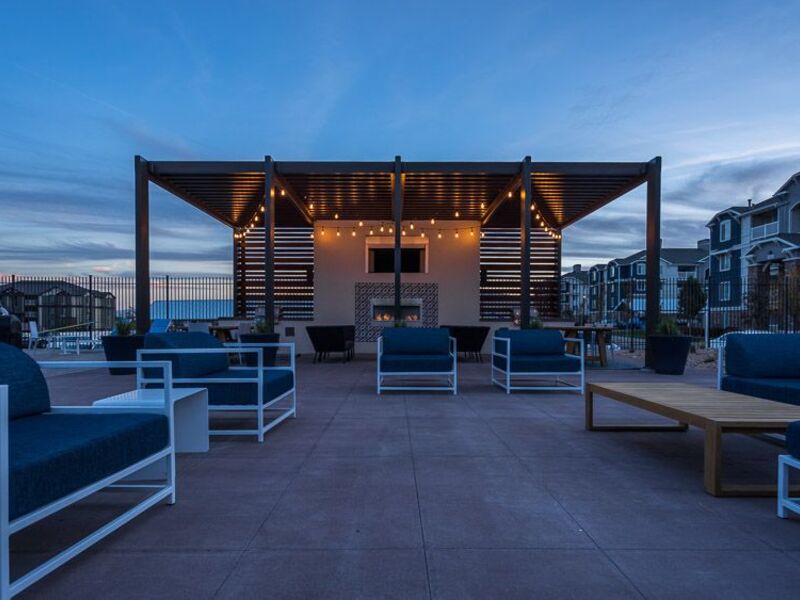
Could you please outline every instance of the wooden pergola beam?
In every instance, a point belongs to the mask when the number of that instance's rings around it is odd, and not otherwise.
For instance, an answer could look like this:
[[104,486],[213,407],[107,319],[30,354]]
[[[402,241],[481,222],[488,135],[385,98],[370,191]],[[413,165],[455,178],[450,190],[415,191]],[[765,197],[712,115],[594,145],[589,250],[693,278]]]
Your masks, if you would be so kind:
[[307,223],[313,226],[314,221],[313,217],[305,204],[286,179],[276,172],[274,174],[274,179]]
[[492,217],[508,198],[512,196],[521,185],[521,168],[519,162],[517,165],[517,172],[509,182],[505,185],[501,191],[489,204],[481,221],[482,226],[486,226]]
[[[660,317],[660,262],[661,240],[661,157],[656,157],[648,163],[647,174],[647,213],[646,236],[646,301],[645,312],[646,322],[645,326],[647,339],[654,334]],[[652,348],[647,341],[645,353],[645,367],[652,367]]]
[[532,168],[530,155],[523,159],[521,166],[521,176],[522,192],[520,200],[520,250],[521,254],[520,259],[520,328],[526,328],[530,321],[531,303],[530,275],[531,271],[531,239],[532,213],[531,209],[532,201],[532,181],[531,174]]
[[395,157],[392,184],[393,188],[392,201],[392,209],[394,224],[394,301],[395,322],[400,322],[402,315],[402,297],[401,288],[402,256],[401,236],[403,208],[403,167],[400,155]]
[[146,160],[138,155],[134,157],[135,179],[135,308],[136,332],[141,335],[150,330],[150,255],[149,238],[150,234],[149,217],[149,166]]
[[270,331],[274,331],[275,311],[274,261],[275,237],[275,202],[274,175],[274,163],[271,156],[266,155],[263,163],[264,181],[263,213],[264,221],[264,295],[265,319]]

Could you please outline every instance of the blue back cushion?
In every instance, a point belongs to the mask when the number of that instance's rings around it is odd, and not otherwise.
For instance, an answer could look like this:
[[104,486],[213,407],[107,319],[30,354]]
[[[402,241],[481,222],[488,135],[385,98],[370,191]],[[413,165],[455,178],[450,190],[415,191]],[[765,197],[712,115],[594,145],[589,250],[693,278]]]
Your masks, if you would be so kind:
[[800,378],[800,334],[729,334],[726,339],[725,358],[725,366],[727,374],[743,377],[761,377]]
[[[166,352],[162,354],[148,354],[144,356],[148,360],[171,360],[173,369],[173,378],[194,378],[201,377],[227,369],[229,365],[227,354],[223,353],[203,354],[170,354]],[[145,349],[185,349],[208,348],[224,348],[223,344],[216,338],[210,334],[199,332],[169,332],[165,333],[148,333],[145,337]],[[152,369],[153,373],[147,373],[147,377],[160,377],[161,373]]]
[[[505,337],[510,339],[511,351],[512,355],[543,355],[564,354],[564,340],[560,330],[540,329],[516,330],[500,329],[495,332],[495,337]],[[499,351],[504,352],[503,346],[499,346]]]
[[383,353],[388,354],[421,355],[449,354],[449,330],[440,328],[424,328],[408,327],[406,328],[384,328],[383,333]]
[[23,417],[35,415],[50,411],[50,400],[47,384],[40,368],[32,358],[17,348],[4,343],[0,343],[0,385],[9,385],[9,418],[13,420]]

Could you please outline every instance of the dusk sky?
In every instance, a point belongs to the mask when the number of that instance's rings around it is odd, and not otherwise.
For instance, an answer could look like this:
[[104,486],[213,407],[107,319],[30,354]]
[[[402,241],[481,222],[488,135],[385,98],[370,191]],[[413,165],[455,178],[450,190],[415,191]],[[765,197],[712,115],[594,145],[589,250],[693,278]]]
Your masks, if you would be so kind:
[[[692,246],[706,234],[705,223],[719,208],[769,196],[800,167],[800,0],[700,2],[686,2],[214,2],[4,2],[0,30],[0,273],[130,273],[133,269],[133,155],[155,160],[206,159],[259,160],[269,153],[277,160],[391,160],[398,153],[406,160],[519,160],[528,153],[536,160],[646,161],[658,154],[664,158],[663,245]],[[231,232],[190,206],[152,186],[153,270],[157,273],[229,273]],[[564,231],[564,269],[576,262],[589,265],[639,250],[644,244],[644,192],[642,188]]]

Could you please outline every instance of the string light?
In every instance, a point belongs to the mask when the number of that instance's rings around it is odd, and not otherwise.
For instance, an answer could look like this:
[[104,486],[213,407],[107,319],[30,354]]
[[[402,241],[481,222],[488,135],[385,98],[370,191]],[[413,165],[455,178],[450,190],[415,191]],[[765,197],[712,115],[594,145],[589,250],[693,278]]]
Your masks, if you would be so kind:
[[260,212],[263,213],[265,212],[265,208],[262,204],[262,206],[260,206]]
[[474,235],[474,228],[470,228],[470,236],[474,237],[475,233]]
[[372,228],[369,229],[369,234],[370,236],[374,235],[374,232]]
[[393,227],[391,226],[389,226],[388,231],[389,234],[393,233]]
[[381,223],[380,228],[380,232],[384,232],[385,230],[384,225],[385,224]]
[[430,220],[430,224],[433,225],[435,225],[435,218],[432,217]]
[[420,234],[421,239],[426,237],[425,231],[423,229]]
[[286,193],[284,189],[281,189],[280,192],[280,196],[285,196]]
[[480,205],[480,209],[483,210],[485,209],[485,202],[481,202]]
[[513,194],[512,195],[512,191],[510,191],[507,193],[507,197],[510,198],[511,198]]
[[313,239],[314,239],[314,234],[313,230],[310,234],[310,238]]
[[415,226],[413,222],[411,222],[409,226],[409,229],[413,231],[415,228]]
[[485,236],[485,232],[483,231],[481,231],[480,236],[482,238],[486,237]]
[[339,218],[339,214],[337,213],[334,214],[334,219],[338,220]]
[[357,236],[356,235],[356,230],[354,226],[351,233],[352,238],[353,237]]
[[325,228],[326,227],[322,226],[320,231],[321,235],[325,235]]
[[336,232],[336,236],[339,237],[341,236],[341,233],[339,228],[337,228]]
[[456,238],[460,238],[458,229],[456,229],[455,232],[454,237]]
[[437,238],[440,239],[442,238],[442,234],[441,229],[438,231]]
[[363,227],[364,224],[363,221],[359,220],[358,225],[359,227]]
[[456,210],[454,214],[455,218],[459,218],[460,216],[460,214],[458,210]]
[[314,204],[312,201],[309,205],[309,209],[312,210],[314,210]]

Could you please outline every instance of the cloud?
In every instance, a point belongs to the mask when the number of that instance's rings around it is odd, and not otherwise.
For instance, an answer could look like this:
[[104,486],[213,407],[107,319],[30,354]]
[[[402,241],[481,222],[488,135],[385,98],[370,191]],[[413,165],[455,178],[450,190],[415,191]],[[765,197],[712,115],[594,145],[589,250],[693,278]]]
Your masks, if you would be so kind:
[[[57,264],[64,261],[93,263],[117,260],[132,260],[135,252],[129,248],[120,247],[108,242],[66,242],[57,244],[26,246],[0,244],[0,255],[3,263],[13,262],[17,265],[33,262]],[[231,250],[229,245],[217,245],[190,250],[151,250],[151,260],[178,261],[231,262]]]

